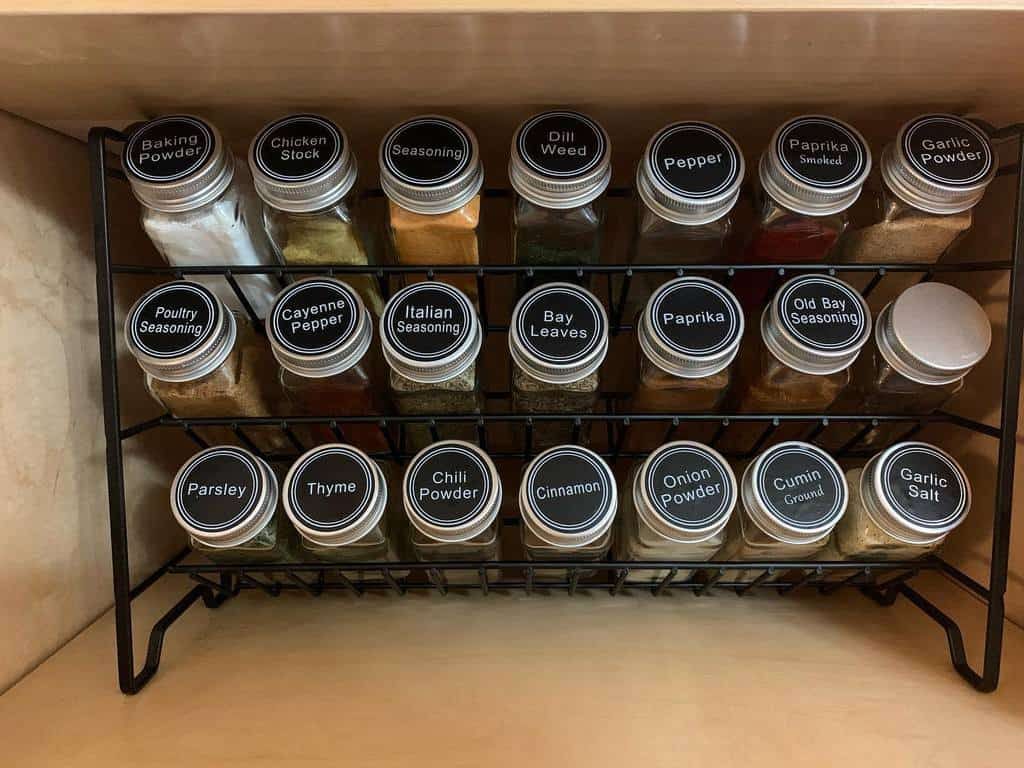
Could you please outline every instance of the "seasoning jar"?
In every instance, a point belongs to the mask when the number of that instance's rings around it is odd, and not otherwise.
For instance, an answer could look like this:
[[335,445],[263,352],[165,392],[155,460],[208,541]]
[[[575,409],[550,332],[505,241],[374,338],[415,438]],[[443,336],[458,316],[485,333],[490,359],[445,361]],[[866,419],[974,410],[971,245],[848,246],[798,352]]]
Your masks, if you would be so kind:
[[[251,143],[248,158],[256,191],[262,200],[262,221],[279,258],[287,265],[328,265],[367,266],[370,262],[362,231],[357,220],[356,159],[344,131],[327,118],[310,114],[286,116],[265,126]],[[370,310],[379,315],[383,305],[376,279],[368,274],[346,276]]]
[[[608,351],[608,319],[604,308],[598,299],[586,289],[567,283],[548,283],[532,289],[517,302],[512,314],[508,339],[512,368],[512,406],[517,413],[534,414],[585,413],[592,411],[597,401],[600,383],[599,369]],[[533,447],[542,449],[570,441],[572,429],[567,420],[536,420],[533,431]],[[586,429],[581,429],[581,440],[587,440]]]
[[[380,322],[382,351],[389,368],[388,379],[391,396],[397,411],[404,415],[463,415],[479,413],[482,404],[476,361],[482,342],[480,322],[468,297],[456,288],[441,282],[428,281],[410,285],[393,295],[386,306]],[[436,428],[442,438],[476,440],[476,428],[472,422],[440,422]],[[431,442],[431,435],[425,422],[406,424],[405,434],[408,442],[417,450]]]
[[[274,414],[280,401],[280,392],[273,378],[274,363],[267,346],[244,316],[229,311],[210,290],[201,284],[189,281],[176,281],[156,287],[139,298],[127,314],[124,333],[127,347],[145,373],[145,384],[151,396],[177,418],[268,417]],[[275,450],[285,447],[284,437],[277,431],[252,428],[246,433],[261,450]],[[196,431],[210,443],[235,442],[232,433],[227,427],[201,427]]]
[[[142,206],[141,224],[156,248],[171,266],[231,267],[260,267],[276,264],[274,253],[261,222],[259,198],[255,195],[246,164],[231,153],[214,127],[199,118],[187,115],[171,115],[146,122],[134,131],[124,146],[122,164],[132,190]],[[262,318],[268,310],[279,286],[268,275],[239,275],[235,279],[257,315]],[[221,275],[197,275],[194,279],[210,289],[229,307],[242,308],[229,283]]]
[[[426,448],[414,457],[407,469],[403,480],[404,508],[411,526],[411,543],[416,559],[423,562],[485,562],[499,560],[500,547],[498,515],[502,500],[502,486],[496,467],[486,453],[476,446],[462,441],[449,440],[436,443]],[[443,575],[450,583],[476,583],[480,577],[476,570],[446,570]],[[501,575],[500,569],[492,568],[487,571],[489,581],[497,581]]]
[[[527,559],[540,563],[534,575],[539,580],[563,580],[568,577],[567,569],[544,568],[543,561],[566,561],[592,563],[603,560],[609,551],[612,537],[612,528],[618,505],[616,484],[610,468],[602,458],[588,448],[572,445],[551,447],[534,458],[525,469],[519,492],[519,508],[522,519],[522,542]],[[583,569],[576,572],[581,577],[593,574],[595,569]]]
[[[708,446],[692,441],[677,441],[661,446],[631,470],[622,490],[622,504],[614,546],[615,560],[709,561],[723,545],[727,526],[738,496],[735,476],[723,457]],[[631,580],[660,581],[670,574],[669,570],[633,570],[630,575]],[[677,571],[675,578],[681,580],[690,579],[692,568]]]
[[964,471],[952,457],[935,446],[920,442],[904,442],[892,446],[872,458],[864,467],[849,470],[846,476],[850,491],[850,504],[846,514],[836,527],[835,542],[840,555],[850,559],[912,560],[937,550],[948,534],[963,522],[971,505],[971,487]]
[[604,129],[594,120],[577,112],[557,110],[534,115],[520,125],[513,138],[508,171],[510,182],[516,194],[513,209],[514,260],[518,264],[532,266],[576,266],[598,263],[601,257],[601,240],[605,211],[603,196],[611,179],[610,141]]
[[176,521],[189,534],[191,547],[216,562],[230,564],[281,562],[290,559],[294,544],[292,532],[278,510],[278,485],[276,477],[268,464],[247,450],[229,446],[213,446],[192,456],[175,476],[170,489],[170,506]]
[[[790,441],[777,444],[759,455],[745,470],[740,485],[740,503],[727,528],[725,545],[714,558],[718,561],[781,562],[813,559],[828,543],[831,532],[846,512],[848,497],[847,483],[838,464],[823,450],[809,443]],[[734,569],[722,574],[722,581],[750,581],[761,573],[760,569]]]
[[[462,266],[479,264],[478,234],[483,173],[476,137],[468,127],[455,119],[434,115],[425,115],[408,120],[392,128],[380,145],[380,184],[388,200],[388,231],[395,262],[399,264],[434,266]],[[449,274],[441,276],[444,281],[459,288],[476,300],[476,284],[474,275]]]
[[875,223],[848,234],[843,243],[842,260],[852,262],[905,263],[935,263],[972,224],[972,209],[982,198],[997,169],[992,147],[985,133],[969,121],[952,115],[930,114],[912,119],[901,128],[894,143],[883,148],[880,164],[881,189],[874,202]]

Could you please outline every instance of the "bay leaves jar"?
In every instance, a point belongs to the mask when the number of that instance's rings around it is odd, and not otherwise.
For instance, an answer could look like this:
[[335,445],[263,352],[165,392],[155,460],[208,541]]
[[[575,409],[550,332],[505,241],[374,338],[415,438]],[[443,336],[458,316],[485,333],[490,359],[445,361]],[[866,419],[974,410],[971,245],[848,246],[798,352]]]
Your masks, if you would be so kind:
[[945,451],[924,442],[903,442],[890,447],[871,458],[864,467],[849,470],[846,475],[850,490],[849,509],[836,527],[835,544],[842,557],[847,559],[914,560],[937,550],[949,534],[966,519],[971,503],[971,486],[961,466]]

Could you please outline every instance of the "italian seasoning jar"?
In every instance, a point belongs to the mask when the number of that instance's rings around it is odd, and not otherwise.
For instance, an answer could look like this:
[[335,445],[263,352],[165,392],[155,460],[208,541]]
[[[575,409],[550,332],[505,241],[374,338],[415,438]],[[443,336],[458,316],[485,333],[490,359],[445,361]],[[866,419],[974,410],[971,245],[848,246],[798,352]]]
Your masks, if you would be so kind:
[[997,169],[993,149],[985,133],[969,121],[947,114],[929,114],[912,119],[901,128],[894,142],[884,148],[880,161],[881,189],[874,201],[874,223],[848,234],[843,243],[842,260],[850,262],[906,263],[935,263],[972,224],[972,209],[982,198]]
[[[720,561],[800,561],[812,559],[828,544],[831,533],[846,511],[848,498],[847,484],[839,465],[823,450],[808,443],[791,441],[778,444],[762,453],[747,467],[740,484],[740,503],[727,528],[726,544],[713,559]],[[722,581],[751,581],[762,572],[757,568],[728,570],[722,576]]]
[[[519,508],[522,519],[522,542],[527,559],[539,563],[536,575],[537,580],[564,580],[568,575],[567,569],[543,568],[544,561],[570,561],[584,564],[602,561],[610,549],[613,524],[618,506],[618,497],[614,477],[606,462],[594,452],[580,446],[563,445],[550,448],[534,458],[526,468],[519,490]],[[576,570],[581,577],[595,573],[593,568]]]
[[[404,415],[467,415],[480,413],[482,403],[476,361],[482,342],[482,333],[478,317],[468,297],[457,289],[444,283],[429,281],[408,286],[395,294],[388,302],[380,322],[382,351],[389,368],[388,379],[391,396],[397,411]],[[476,428],[473,422],[437,423],[436,428],[441,439],[476,440]],[[427,423],[408,423],[405,436],[415,450],[421,448],[433,441]]]
[[971,502],[971,487],[964,471],[953,458],[933,445],[920,442],[905,442],[894,445],[873,457],[864,467],[849,470],[846,475],[850,490],[850,503],[846,514],[836,527],[834,544],[843,558],[853,559],[912,560],[933,552],[939,548],[949,533],[962,523],[968,513]]
[[[356,160],[344,131],[327,118],[310,114],[286,116],[265,126],[251,143],[248,159],[256,191],[262,200],[263,223],[279,258],[287,265],[322,265],[367,266],[370,262],[364,236],[357,219]],[[379,316],[383,305],[376,279],[368,274],[346,276],[371,311]]]
[[[142,206],[141,223],[149,238],[168,264],[175,266],[230,267],[262,267],[278,263],[261,222],[260,207],[246,164],[232,154],[213,125],[190,115],[171,115],[146,122],[134,131],[123,148],[122,165],[132,190]],[[277,291],[277,283],[267,275],[240,275],[234,278],[258,317],[264,317]],[[220,275],[194,276],[230,308],[242,309],[239,301],[228,282]]]
[[[533,414],[587,413],[594,410],[600,386],[599,369],[608,352],[608,320],[604,308],[598,299],[585,289],[568,283],[549,283],[535,288],[521,298],[513,310],[508,338],[512,369],[512,400],[516,413]],[[536,420],[533,431],[533,447],[539,450],[571,441],[572,425],[566,420]],[[580,439],[585,442],[588,437],[589,422],[581,426]]]
[[[411,543],[416,559],[422,562],[484,562],[498,560],[500,555],[499,512],[502,500],[502,486],[496,467],[486,453],[476,446],[462,441],[443,441],[423,449],[409,464],[403,481],[404,507],[411,526]],[[480,577],[476,570],[445,570],[444,575],[449,583],[476,583]],[[501,575],[500,569],[489,568],[487,572],[488,581],[497,581]]]
[[247,450],[229,446],[214,446],[198,453],[189,459],[176,475],[171,485],[170,506],[176,521],[189,534],[191,547],[217,563],[234,564],[281,562],[291,559],[294,544],[292,532],[278,509],[278,485],[276,477],[268,464]]
[[[618,532],[615,538],[614,551],[616,560],[677,560],[698,562],[709,561],[725,542],[725,530],[736,504],[738,494],[735,476],[724,458],[708,446],[692,441],[679,441],[663,445],[633,467],[622,489],[622,508],[618,518]],[[630,575],[633,580],[662,581],[671,571],[634,569]],[[689,580],[693,569],[677,571],[675,579]]]
[[[532,266],[573,266],[593,264],[600,261],[605,208],[603,196],[611,179],[610,141],[604,129],[589,117],[573,111],[549,111],[531,117],[519,126],[513,138],[508,172],[511,184],[516,193],[513,208],[514,261],[518,264]],[[564,279],[564,275],[556,275],[555,279]]]

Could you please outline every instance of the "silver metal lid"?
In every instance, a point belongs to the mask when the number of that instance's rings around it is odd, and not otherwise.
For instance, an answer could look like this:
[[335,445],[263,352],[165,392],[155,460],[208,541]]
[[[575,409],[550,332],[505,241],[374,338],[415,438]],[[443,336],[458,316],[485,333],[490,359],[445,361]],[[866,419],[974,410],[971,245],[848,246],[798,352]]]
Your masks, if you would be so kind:
[[519,490],[519,507],[524,523],[535,536],[553,546],[570,549],[585,546],[599,539],[608,532],[613,522],[618,506],[617,490],[613,474],[605,461],[590,449],[574,445],[562,445],[547,449],[534,458],[526,468]]
[[766,347],[780,362],[795,370],[814,375],[828,375],[848,368],[856,359],[870,337],[871,315],[867,304],[857,291],[843,281],[827,276],[808,274],[793,278],[782,286],[761,316],[761,334]]
[[401,123],[390,130],[381,143],[379,155],[381,187],[388,198],[397,205],[412,212],[424,214],[442,214],[457,210],[476,197],[483,184],[483,171],[476,137],[468,127],[454,119],[436,115],[424,115]]
[[180,468],[171,485],[170,494],[171,510],[179,525],[196,540],[209,547],[229,548],[241,545],[253,538],[271,521],[278,503],[278,482],[269,465],[251,452],[234,446],[214,446],[195,454]]
[[739,197],[745,173],[744,157],[737,143],[728,133],[709,123],[690,121],[675,123],[665,127],[651,138],[637,167],[636,178],[637,193],[647,208],[663,219],[682,225],[697,226],[718,220],[731,211]]
[[931,114],[918,117],[902,126],[894,143],[885,147],[881,156],[880,170],[883,181],[895,195],[912,207],[934,214],[953,214],[968,210],[980,201],[997,170],[993,148],[985,133],[969,121],[949,114]]
[[186,115],[171,115],[148,121],[135,130],[124,146],[122,153],[122,165],[134,194],[143,205],[156,210],[173,213],[196,209],[215,200],[226,190],[234,175],[234,160],[215,127],[197,117]]
[[290,468],[284,480],[282,500],[288,518],[302,537],[320,546],[335,547],[356,543],[374,529],[383,517],[388,497],[387,484],[381,467],[356,446],[335,443],[318,446],[306,452]]
[[357,177],[356,159],[343,130],[325,117],[309,114],[300,114],[285,117],[266,125],[250,144],[248,159],[256,191],[267,205],[285,212],[310,213],[328,208],[340,201],[352,189]]
[[842,471],[834,459],[818,447],[805,442],[791,441],[773,446],[758,456],[745,470],[741,483],[741,492],[744,508],[753,523],[768,536],[782,542],[798,545],[817,541],[828,535],[845,512],[848,500],[848,487]]
[[598,370],[608,351],[608,321],[606,312],[600,301],[586,289],[573,284],[557,282],[535,287],[522,296],[513,310],[508,337],[511,358],[520,369],[537,380],[552,384],[569,384],[583,379]]
[[866,141],[853,127],[834,118],[820,115],[807,115],[791,119],[776,130],[768,149],[762,154],[759,165],[759,178],[762,187],[769,196],[785,208],[808,216],[823,216],[838,213],[848,208],[857,200],[871,167],[871,155]]
[[737,480],[727,461],[710,447],[693,441],[675,441],[661,446],[647,457],[636,474],[632,489],[634,505],[641,520],[652,530],[665,539],[682,543],[697,543],[711,538],[721,532],[727,524],[738,499]]
[[398,373],[415,382],[429,384],[443,382],[458,376],[474,364],[482,343],[482,332],[476,312],[469,298],[461,291],[445,283],[434,281],[411,284],[393,295],[386,305],[380,320],[380,332],[383,355],[390,367]]
[[730,365],[737,355],[744,330],[744,313],[736,297],[724,287],[707,278],[697,277],[681,277],[665,283],[652,294],[640,318],[637,337],[641,348],[648,360],[667,373],[684,378],[702,378],[720,372]]
[[502,486],[496,467],[488,455],[478,447],[470,443],[456,440],[446,440],[424,448],[410,462],[403,479],[403,498],[405,511],[412,525],[425,536],[440,542],[459,542],[469,540],[485,531],[494,521],[500,509],[502,498]]
[[962,378],[986,355],[991,343],[991,325],[984,310],[970,295],[950,285],[930,281],[910,287],[883,309],[879,315],[874,338],[881,355],[890,366],[906,378],[925,385],[942,385],[952,383]]
[[531,117],[519,126],[513,138],[508,171],[511,185],[518,194],[533,204],[550,209],[570,209],[588,204],[604,193],[611,179],[611,146],[607,134],[597,122],[582,114],[571,111],[549,111]]
[[144,371],[161,381],[176,382],[193,381],[209,374],[224,362],[233,349],[237,333],[235,316],[228,311],[214,294],[201,284],[188,281],[175,281],[154,288],[138,299],[127,314],[124,329],[126,345]]
[[343,282],[332,278],[311,277],[293,283],[278,294],[266,319],[267,335],[273,354],[282,367],[300,376],[315,378],[328,377],[348,370],[362,359],[372,341],[372,321],[358,293]]

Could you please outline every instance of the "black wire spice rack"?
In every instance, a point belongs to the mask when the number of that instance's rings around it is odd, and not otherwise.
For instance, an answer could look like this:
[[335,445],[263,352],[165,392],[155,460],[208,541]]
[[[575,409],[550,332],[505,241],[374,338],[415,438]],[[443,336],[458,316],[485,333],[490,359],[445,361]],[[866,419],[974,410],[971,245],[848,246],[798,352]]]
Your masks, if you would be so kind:
[[[89,143],[114,594],[118,681],[124,694],[137,694],[158,672],[166,631],[198,601],[212,609],[248,590],[276,596],[288,591],[318,596],[330,591],[406,593],[412,591],[510,593],[605,591],[614,596],[630,590],[648,590],[657,595],[687,591],[699,596],[726,593],[741,596],[768,589],[782,595],[811,590],[823,595],[854,588],[884,607],[902,597],[929,616],[945,633],[953,667],[975,690],[992,692],[999,682],[1008,567],[1024,309],[1024,123],[999,129],[979,123],[993,140],[1019,141],[1017,160],[998,171],[1017,178],[1012,253],[1007,260],[927,265],[887,264],[703,264],[684,267],[614,264],[573,267],[499,265],[429,267],[401,265],[374,266],[156,267],[115,263],[111,251],[107,183],[126,180],[108,152],[108,145],[123,143],[126,135],[102,126],[90,130]],[[488,296],[495,281],[512,278],[524,286],[546,271],[588,279],[604,290],[613,335],[633,330],[623,316],[633,276],[644,271],[664,274],[665,278],[692,272],[712,276],[724,284],[749,269],[772,273],[779,284],[790,274],[808,272],[871,274],[862,294],[869,295],[889,274],[914,273],[923,281],[940,274],[1009,271],[1010,277],[999,425],[993,426],[943,411],[929,416],[845,414],[639,414],[622,411],[627,393],[605,392],[593,413],[525,415],[488,407],[482,414],[179,419],[167,414],[123,428],[120,421],[114,280],[123,275],[148,275],[168,280],[195,275],[222,275],[251,319],[258,320],[236,280],[239,275],[271,274],[284,284],[291,276],[375,274],[385,298],[402,275],[475,275],[482,324],[487,335],[507,332],[507,324],[492,321]],[[532,456],[535,425],[548,421],[565,422],[575,443],[585,427],[604,429],[598,452],[613,463],[647,454],[629,448],[629,431],[642,422],[656,422],[664,428],[663,442],[678,438],[681,429],[696,423],[710,425],[713,447],[737,424],[758,423],[762,429],[747,449],[727,455],[739,460],[755,455],[782,427],[801,426],[803,440],[817,441],[839,425],[856,426],[834,455],[839,459],[868,456],[857,444],[879,423],[895,422],[906,426],[901,439],[910,439],[929,424],[940,423],[987,436],[998,443],[990,571],[986,586],[938,556],[914,561],[840,562],[768,562],[608,561],[597,563],[509,560],[481,562],[373,562],[336,565],[306,561],[254,566],[183,562],[190,550],[184,550],[133,587],[129,563],[123,442],[151,429],[179,430],[203,448],[202,427],[229,427],[239,443],[272,462],[289,462],[309,447],[298,438],[296,427],[318,423],[343,442],[348,424],[377,424],[388,448],[371,456],[403,462],[411,457],[404,435],[409,424],[425,425],[435,441],[443,424],[462,422],[475,425],[478,442],[494,459],[525,460]],[[912,585],[913,578],[925,571],[938,572],[975,596],[987,612],[980,670],[970,665],[960,625]],[[147,652],[141,668],[136,670],[132,602],[167,574],[185,574],[195,583],[150,627]],[[268,456],[252,440],[252,430],[280,430],[294,450]],[[490,446],[494,431],[503,428],[521,436],[521,444],[498,451]],[[508,389],[484,392],[489,404],[510,400]],[[519,518],[502,518],[503,532],[518,527]],[[487,190],[485,198],[508,197],[507,190]],[[629,197],[629,189],[612,189],[610,196]],[[738,571],[746,578],[727,581],[725,574]],[[649,571],[665,572],[652,582]]]

